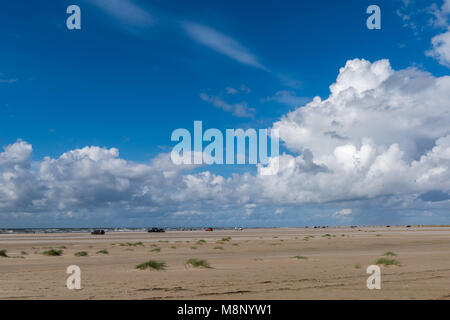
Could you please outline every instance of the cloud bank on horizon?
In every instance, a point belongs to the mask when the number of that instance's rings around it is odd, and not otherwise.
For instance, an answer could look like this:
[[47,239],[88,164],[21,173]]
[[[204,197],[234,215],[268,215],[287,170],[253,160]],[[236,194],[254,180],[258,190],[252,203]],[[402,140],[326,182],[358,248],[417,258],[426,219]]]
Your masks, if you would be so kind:
[[[29,143],[19,140],[5,147],[0,156],[0,215],[30,216],[51,213],[71,217],[83,214],[95,215],[105,209],[134,217],[169,216],[219,217],[224,224],[254,215],[307,214],[298,212],[316,203],[334,208],[328,214],[335,219],[348,218],[367,209],[368,203],[382,209],[388,202],[391,210],[403,211],[416,210],[429,214],[430,209],[448,210],[450,194],[450,122],[450,76],[436,77],[426,72],[413,68],[395,71],[386,59],[371,63],[363,59],[354,59],[347,62],[330,88],[329,98],[322,100],[318,97],[285,115],[272,126],[280,131],[280,137],[288,151],[280,156],[280,170],[275,176],[262,176],[248,172],[225,177],[210,171],[208,167],[177,166],[172,164],[168,154],[160,154],[148,163],[136,163],[120,158],[118,150],[93,146],[68,151],[55,159],[46,157],[36,163],[31,160],[32,147]],[[426,202],[420,197],[438,191],[442,197]]]

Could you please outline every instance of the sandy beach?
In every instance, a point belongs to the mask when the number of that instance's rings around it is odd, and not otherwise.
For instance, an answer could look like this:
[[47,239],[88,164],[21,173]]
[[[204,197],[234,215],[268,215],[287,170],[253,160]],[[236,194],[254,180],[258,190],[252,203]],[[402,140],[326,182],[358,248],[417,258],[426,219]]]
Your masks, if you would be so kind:
[[[450,299],[450,227],[359,227],[318,229],[310,228],[263,229],[203,231],[170,231],[163,233],[128,232],[93,235],[85,233],[31,234],[0,234],[0,250],[6,250],[5,257],[0,257],[0,299]],[[381,290],[368,290],[366,286],[366,267],[373,264],[388,251],[394,255],[384,257],[396,260],[397,265],[381,266]],[[70,264],[81,267],[81,290],[69,290],[66,286],[66,269]],[[165,270],[138,270],[135,266],[150,260],[166,263]],[[196,268],[186,265],[186,261],[192,258],[205,259],[212,268]],[[62,256],[47,256],[41,253],[51,249],[62,250]],[[86,251],[88,256],[75,256],[76,252]]]

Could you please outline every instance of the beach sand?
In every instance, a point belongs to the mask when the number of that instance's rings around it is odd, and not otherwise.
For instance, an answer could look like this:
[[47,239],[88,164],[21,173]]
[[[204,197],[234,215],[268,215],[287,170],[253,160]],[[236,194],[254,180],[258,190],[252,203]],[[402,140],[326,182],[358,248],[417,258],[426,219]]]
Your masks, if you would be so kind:
[[[0,257],[0,299],[277,299],[450,299],[450,227],[359,227],[318,229],[308,228],[221,230],[211,232],[199,231],[170,231],[163,233],[125,232],[94,236],[86,233],[46,234],[16,234],[0,235],[0,250],[5,249],[8,257]],[[381,267],[381,290],[368,290],[366,286],[366,268],[388,251],[394,252],[399,265]],[[69,290],[66,286],[66,268],[70,265],[78,265],[81,269],[81,290]],[[163,271],[136,269],[136,265],[149,260],[165,262],[167,266]],[[191,258],[206,259],[212,268],[199,268],[187,267],[184,262]],[[63,251],[62,256],[46,256],[41,253],[52,248]],[[88,251],[88,256],[78,257],[73,254],[80,251]],[[225,237],[231,237],[231,241],[216,242]],[[96,253],[105,248],[110,254]],[[142,245],[125,245],[142,241]],[[197,240],[206,240],[204,244],[198,244]],[[301,256],[307,259],[297,259],[293,256]],[[160,247],[159,252],[153,250]]]

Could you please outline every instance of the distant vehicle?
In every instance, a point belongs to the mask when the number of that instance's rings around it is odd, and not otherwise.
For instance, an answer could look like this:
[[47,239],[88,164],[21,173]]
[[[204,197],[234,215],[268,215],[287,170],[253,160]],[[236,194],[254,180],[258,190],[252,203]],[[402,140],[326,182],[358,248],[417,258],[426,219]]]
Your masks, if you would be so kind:
[[166,231],[162,228],[152,227],[154,228],[148,229],[148,232],[164,232]]
[[243,228],[241,227],[235,227],[234,230],[237,231],[243,231]]
[[208,227],[208,228],[203,229],[206,231],[213,231],[213,228]]
[[411,226],[412,225],[407,225],[406,228],[410,228]]
[[102,229],[96,229],[92,231],[91,234],[94,235],[104,235],[105,233],[106,232]]

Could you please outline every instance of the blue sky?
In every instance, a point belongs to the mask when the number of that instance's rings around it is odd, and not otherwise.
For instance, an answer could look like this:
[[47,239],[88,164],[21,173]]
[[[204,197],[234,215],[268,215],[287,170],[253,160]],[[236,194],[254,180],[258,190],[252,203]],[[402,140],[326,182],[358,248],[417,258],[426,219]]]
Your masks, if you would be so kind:
[[[56,161],[64,153],[90,146],[119,149],[120,154],[115,158],[130,162],[130,166],[150,163],[172,148],[171,132],[179,127],[192,130],[193,120],[202,120],[204,128],[269,128],[316,97],[326,100],[330,94],[330,85],[336,82],[341,68],[350,60],[357,58],[372,62],[387,58],[393,71],[415,69],[436,79],[449,74],[444,45],[431,54],[433,37],[446,33],[448,13],[444,1],[378,1],[259,1],[138,1],[124,0],[30,1],[18,0],[4,3],[0,12],[0,146],[10,146],[19,140],[33,147],[24,165],[34,178],[42,182],[42,161],[47,157]],[[38,191],[29,191],[24,180],[16,177],[14,189],[4,180],[0,187],[0,222],[13,226],[62,225],[67,226],[96,224],[135,225],[156,223],[165,225],[202,224],[207,219],[212,225],[280,225],[368,223],[385,223],[390,221],[444,222],[448,220],[446,201],[411,203],[400,197],[418,197],[429,190],[448,194],[447,186],[430,183],[424,188],[410,187],[399,195],[392,191],[364,194],[355,201],[355,196],[310,199],[283,202],[281,198],[266,202],[249,194],[244,200],[232,195],[226,202],[210,204],[211,195],[194,199],[195,204],[177,203],[175,197],[168,204],[154,199],[148,203],[135,203],[136,196],[129,185],[139,184],[139,190],[146,189],[139,177],[128,178],[127,187],[116,189],[116,198],[104,200],[104,196],[94,196],[86,203],[86,195],[62,193],[56,183],[44,184]],[[193,174],[207,172],[227,179],[235,172],[242,180],[246,173],[254,175],[255,170],[246,166],[195,168]],[[81,7],[82,30],[67,30],[66,25],[66,7],[75,3]],[[381,6],[382,30],[368,30],[366,8],[372,4]],[[446,136],[445,126],[433,137],[418,137],[414,142],[430,139],[429,146],[404,159],[418,159],[429,151],[438,138]],[[297,145],[291,138],[283,139],[282,150],[290,155],[304,157],[306,147]],[[380,201],[384,205],[387,197],[396,203],[382,210],[393,214],[379,213]],[[375,137],[375,144],[388,148],[398,142],[401,150],[403,140],[379,143]],[[313,163],[325,165],[324,156],[313,152]],[[167,193],[182,192],[169,182]],[[436,97],[436,104],[445,106],[446,97]],[[354,143],[358,150],[367,134]],[[73,190],[84,188],[81,179]],[[9,172],[11,167],[0,168],[0,172]],[[96,190],[102,195],[112,190]],[[179,179],[188,179],[183,171]],[[22,196],[11,195],[13,189]],[[329,192],[318,188],[316,193]],[[69,200],[60,202],[65,195]]]

